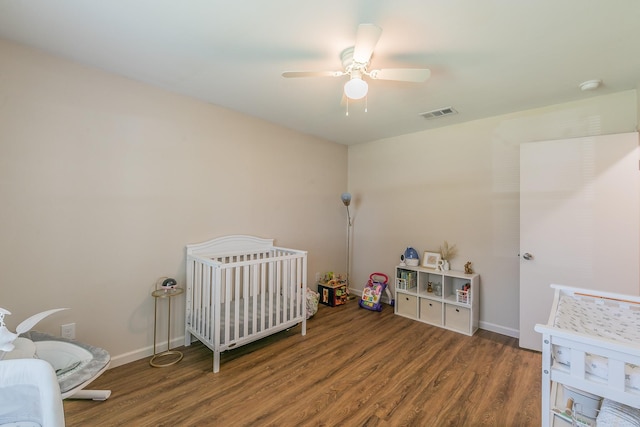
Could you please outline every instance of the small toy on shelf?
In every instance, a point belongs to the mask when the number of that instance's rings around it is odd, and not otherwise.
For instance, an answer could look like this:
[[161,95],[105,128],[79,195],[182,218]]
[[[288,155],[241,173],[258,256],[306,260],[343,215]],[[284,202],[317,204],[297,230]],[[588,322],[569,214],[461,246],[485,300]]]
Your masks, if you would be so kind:
[[464,266],[464,270],[465,274],[473,274],[473,271],[471,267],[471,261],[468,261]]

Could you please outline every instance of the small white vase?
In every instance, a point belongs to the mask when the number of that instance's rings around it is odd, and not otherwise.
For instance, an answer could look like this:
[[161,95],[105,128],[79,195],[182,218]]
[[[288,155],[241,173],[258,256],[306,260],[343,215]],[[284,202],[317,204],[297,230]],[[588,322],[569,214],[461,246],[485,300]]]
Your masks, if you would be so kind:
[[447,260],[443,260],[442,270],[444,271],[448,271],[450,270],[450,266],[448,261]]

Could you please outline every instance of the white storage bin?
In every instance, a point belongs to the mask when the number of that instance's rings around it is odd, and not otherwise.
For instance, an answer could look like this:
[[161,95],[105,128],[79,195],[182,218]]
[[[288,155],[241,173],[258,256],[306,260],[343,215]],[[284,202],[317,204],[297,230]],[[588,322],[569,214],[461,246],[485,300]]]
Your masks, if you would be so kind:
[[415,319],[417,318],[418,310],[418,301],[416,296],[403,293],[398,293],[397,296],[396,302],[395,302],[397,309],[396,313],[401,315]]
[[445,326],[456,331],[465,332],[470,330],[470,322],[471,310],[468,308],[457,306],[453,304],[445,304]]

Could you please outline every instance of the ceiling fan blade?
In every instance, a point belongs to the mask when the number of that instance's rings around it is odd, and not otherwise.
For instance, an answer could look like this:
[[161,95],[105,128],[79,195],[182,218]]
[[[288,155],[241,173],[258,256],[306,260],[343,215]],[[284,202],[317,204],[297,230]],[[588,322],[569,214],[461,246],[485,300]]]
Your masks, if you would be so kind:
[[341,71],[288,71],[282,73],[282,76],[286,78],[315,77],[339,77],[345,74]]
[[382,33],[382,29],[374,24],[360,24],[357,32],[353,55],[353,61],[361,63],[368,63],[375,47]]
[[414,82],[424,82],[429,78],[431,73],[429,69],[382,69],[378,70],[373,70],[368,74],[372,79],[401,81]]

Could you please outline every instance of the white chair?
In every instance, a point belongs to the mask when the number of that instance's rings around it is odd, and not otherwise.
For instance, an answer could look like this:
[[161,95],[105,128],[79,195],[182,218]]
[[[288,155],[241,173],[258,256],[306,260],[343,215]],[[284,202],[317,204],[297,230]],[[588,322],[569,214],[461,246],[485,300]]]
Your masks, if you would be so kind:
[[65,423],[61,393],[56,375],[51,365],[44,360],[36,359],[15,359],[0,361],[0,426],[21,426],[64,427]]

